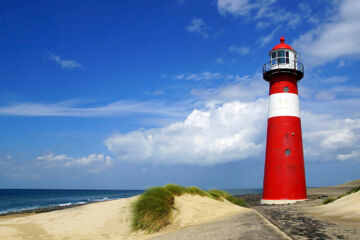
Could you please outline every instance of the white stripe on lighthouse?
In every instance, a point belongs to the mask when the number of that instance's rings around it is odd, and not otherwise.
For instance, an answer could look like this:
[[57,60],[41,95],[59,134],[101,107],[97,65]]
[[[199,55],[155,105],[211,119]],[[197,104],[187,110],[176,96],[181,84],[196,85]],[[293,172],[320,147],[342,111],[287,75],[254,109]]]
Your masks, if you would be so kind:
[[268,118],[280,116],[291,116],[300,117],[299,103],[299,99],[297,94],[289,93],[278,93],[274,94],[269,95],[269,105]]

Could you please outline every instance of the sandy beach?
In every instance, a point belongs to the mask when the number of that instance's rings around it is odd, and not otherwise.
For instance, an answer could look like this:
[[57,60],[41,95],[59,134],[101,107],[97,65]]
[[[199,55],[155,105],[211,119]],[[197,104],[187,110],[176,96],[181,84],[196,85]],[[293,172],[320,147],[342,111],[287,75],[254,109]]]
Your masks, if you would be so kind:
[[173,223],[159,233],[153,234],[146,234],[142,232],[135,233],[131,231],[131,204],[135,201],[137,197],[128,198],[104,202],[88,204],[83,206],[36,214],[20,216],[5,216],[0,219],[0,239],[14,240],[27,239],[35,239],[39,240],[46,239],[64,239],[69,240],[92,239],[147,239],[157,235],[174,231],[187,227],[209,222],[219,218],[230,216],[236,214],[243,214],[253,211],[253,210],[237,206],[227,201],[218,201],[205,197],[189,195],[184,195],[175,199],[175,206],[177,210],[174,212]]
[[173,222],[160,232],[153,234],[131,231],[131,205],[137,197],[94,203],[71,208],[48,212],[35,214],[13,215],[0,217],[0,239],[15,240],[29,239],[48,240],[121,239],[144,239],[165,240],[172,239],[176,240],[199,239],[219,240],[224,239],[265,239],[291,239],[359,239],[360,233],[360,192],[345,196],[327,205],[322,205],[322,201],[329,196],[336,196],[345,193],[353,187],[358,185],[360,181],[356,180],[348,183],[329,187],[309,189],[309,200],[290,205],[259,205],[261,194],[250,194],[241,196],[250,204],[251,208],[240,207],[225,200],[219,201],[205,197],[190,195],[185,195],[175,198],[175,209],[173,213]]

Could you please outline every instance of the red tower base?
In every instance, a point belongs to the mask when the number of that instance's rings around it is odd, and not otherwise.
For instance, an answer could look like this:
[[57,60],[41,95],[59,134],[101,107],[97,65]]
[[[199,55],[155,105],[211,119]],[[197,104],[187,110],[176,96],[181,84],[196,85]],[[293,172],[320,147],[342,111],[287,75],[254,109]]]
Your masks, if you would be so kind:
[[305,176],[303,151],[300,118],[291,116],[280,116],[278,117],[273,117],[268,119],[267,139],[266,151],[265,170],[263,192],[263,198],[261,203],[266,204],[281,204],[292,203],[307,199]]

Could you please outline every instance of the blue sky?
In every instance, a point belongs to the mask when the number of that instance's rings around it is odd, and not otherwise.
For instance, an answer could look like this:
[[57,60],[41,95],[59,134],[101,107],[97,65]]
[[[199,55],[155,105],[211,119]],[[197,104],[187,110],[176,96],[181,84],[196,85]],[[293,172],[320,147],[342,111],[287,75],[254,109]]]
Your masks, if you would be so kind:
[[207,188],[213,187],[226,188],[262,187],[266,126],[268,85],[262,78],[261,67],[268,59],[268,53],[279,41],[281,35],[298,51],[305,66],[305,76],[299,87],[307,181],[309,187],[340,183],[360,177],[360,86],[358,78],[360,63],[360,3],[356,0],[324,0],[291,2],[283,0],[242,0],[192,1],[186,0],[130,1],[5,1],[0,4],[1,83],[0,94],[0,188],[101,188],[118,189],[141,188],[170,182]]

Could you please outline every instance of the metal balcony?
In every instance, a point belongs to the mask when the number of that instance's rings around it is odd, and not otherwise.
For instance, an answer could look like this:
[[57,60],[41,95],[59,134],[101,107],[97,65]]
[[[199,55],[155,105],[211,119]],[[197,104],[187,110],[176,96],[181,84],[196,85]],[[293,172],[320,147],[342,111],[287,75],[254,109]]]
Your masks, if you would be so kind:
[[262,68],[263,73],[263,77],[267,82],[270,78],[270,77],[276,74],[283,73],[289,73],[295,75],[297,79],[298,80],[302,79],[304,74],[304,65],[298,60],[296,61],[291,61],[288,63],[275,63],[275,64],[270,61],[264,64]]

